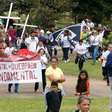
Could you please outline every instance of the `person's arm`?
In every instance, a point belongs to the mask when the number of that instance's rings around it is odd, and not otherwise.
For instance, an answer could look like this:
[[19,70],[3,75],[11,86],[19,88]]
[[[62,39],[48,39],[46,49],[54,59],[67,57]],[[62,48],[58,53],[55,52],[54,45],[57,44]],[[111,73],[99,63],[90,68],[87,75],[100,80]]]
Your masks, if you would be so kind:
[[76,96],[80,96],[80,93],[76,92],[73,94]]
[[47,78],[51,81],[52,81],[56,80],[52,74],[48,75]]
[[40,58],[41,63],[47,65],[48,64],[48,60],[46,56],[44,56],[41,60]]
[[64,75],[62,75],[60,79],[56,80],[57,83],[62,83],[66,81],[64,80],[66,80]]
[[90,83],[88,79],[86,83],[87,89],[87,90],[86,94],[89,95],[90,93]]

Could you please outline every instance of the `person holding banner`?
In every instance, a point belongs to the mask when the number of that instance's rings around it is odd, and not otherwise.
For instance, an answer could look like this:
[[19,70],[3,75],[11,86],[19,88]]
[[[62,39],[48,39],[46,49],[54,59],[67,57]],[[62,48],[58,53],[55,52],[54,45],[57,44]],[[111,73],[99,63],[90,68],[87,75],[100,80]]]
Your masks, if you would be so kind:
[[[46,70],[46,74],[45,72],[46,76],[46,82],[45,95],[47,104],[47,108],[46,112],[59,112],[61,106],[62,98],[62,97],[64,93],[62,83],[65,82],[65,77],[62,71],[58,66],[58,58],[54,56],[54,57],[51,58],[51,64]],[[54,87],[55,85],[55,90],[53,89]],[[53,111],[56,110],[58,111]],[[55,108],[52,108],[53,107]]]
[[[41,66],[42,70],[42,78],[43,92],[44,92],[46,84],[46,80],[45,73],[47,67],[48,61],[45,50],[46,49],[40,48],[38,52],[38,54],[40,57]],[[35,84],[34,91],[36,92],[38,88],[39,84],[37,81]]]
[[[30,56],[37,55],[27,49],[27,45],[26,47],[25,43],[21,43],[20,49],[17,51],[15,55],[22,56],[24,57],[28,55],[32,55]],[[17,83],[15,83],[15,87],[14,92],[17,93],[18,93],[19,88],[19,84]],[[11,88],[13,84],[11,82],[8,86],[8,91],[11,92]]]

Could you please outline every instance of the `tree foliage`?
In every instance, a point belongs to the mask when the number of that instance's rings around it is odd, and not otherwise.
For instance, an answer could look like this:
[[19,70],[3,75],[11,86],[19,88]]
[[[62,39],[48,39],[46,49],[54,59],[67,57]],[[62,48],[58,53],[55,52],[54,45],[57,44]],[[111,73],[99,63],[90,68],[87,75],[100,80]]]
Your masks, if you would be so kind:
[[[76,16],[80,17],[78,18],[80,19],[88,17],[96,21],[97,22],[103,22],[101,21],[105,18],[109,18],[109,20],[112,13],[112,1],[110,0],[73,0],[70,2],[73,2],[71,3],[75,5],[72,6],[73,15]],[[78,4],[77,7],[75,4]]]
[[88,17],[90,18],[96,22],[103,22],[105,19],[105,21],[110,20],[110,18],[112,14],[112,0],[0,0],[0,11],[1,15],[5,12],[9,10],[9,6],[12,1],[14,4],[13,8],[14,10],[14,11],[18,12],[18,13],[20,17],[22,13],[23,14],[27,15],[29,12],[30,16],[30,20],[29,21],[30,23],[40,25],[44,27],[47,27],[51,24],[55,24],[55,21],[59,21],[58,20],[63,17],[62,14],[68,12],[71,14],[72,11],[73,18],[77,16],[79,21],[83,19],[84,18]]
[[106,46],[110,43],[112,43],[112,32],[110,32],[108,36],[106,37],[108,38],[103,38],[103,45],[107,45]]
[[32,24],[36,24],[40,25],[44,27],[48,27],[51,24],[55,24],[55,20],[58,20],[59,16],[60,18],[61,16],[60,14],[69,9],[69,4],[68,6],[69,1],[68,3],[69,0],[3,0],[5,1],[1,0],[0,1],[0,8],[1,6],[0,10],[1,14],[4,12],[9,10],[10,3],[12,2],[14,3],[13,8],[15,10],[19,13],[19,15],[23,14],[27,15],[29,12],[30,16],[30,20],[29,20]]

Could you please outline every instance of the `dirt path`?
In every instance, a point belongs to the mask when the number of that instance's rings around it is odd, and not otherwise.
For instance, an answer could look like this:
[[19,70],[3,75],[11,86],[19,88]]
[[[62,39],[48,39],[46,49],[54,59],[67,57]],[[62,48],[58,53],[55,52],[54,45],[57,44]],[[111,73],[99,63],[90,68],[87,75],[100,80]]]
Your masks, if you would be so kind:
[[[91,89],[90,91],[92,96],[96,96],[100,97],[109,96],[109,86],[107,86],[105,81],[95,80],[91,79],[93,80],[90,80],[90,85],[91,83],[90,88],[91,86],[90,90]],[[66,79],[66,81],[64,85],[66,93],[66,95],[70,96],[73,95],[76,83],[77,79],[76,77],[71,76],[67,76]]]
[[[90,80],[91,86],[91,95],[94,96],[100,97],[109,96],[109,87],[107,86],[105,81],[95,80],[91,79],[93,80]],[[30,96],[41,95],[42,93],[42,89],[40,86],[40,88],[35,94],[33,88],[34,88],[34,84],[20,84],[19,95],[23,96],[27,96],[25,97]],[[64,87],[66,95],[67,96],[73,96],[76,83],[77,80],[76,77],[72,76],[66,76],[66,82],[64,83]],[[9,94],[7,91],[7,85],[1,85],[0,90],[0,96],[6,95],[4,96],[15,95],[13,94]]]

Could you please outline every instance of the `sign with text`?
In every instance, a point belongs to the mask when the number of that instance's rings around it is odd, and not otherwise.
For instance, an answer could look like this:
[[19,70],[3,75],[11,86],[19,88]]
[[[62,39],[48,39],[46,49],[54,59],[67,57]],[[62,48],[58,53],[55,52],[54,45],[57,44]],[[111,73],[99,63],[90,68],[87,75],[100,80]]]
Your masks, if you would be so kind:
[[8,62],[2,61],[4,62],[0,62],[0,83],[29,83],[38,82],[42,82],[42,77],[41,68],[41,64],[39,60],[23,60],[25,61],[20,61]]

